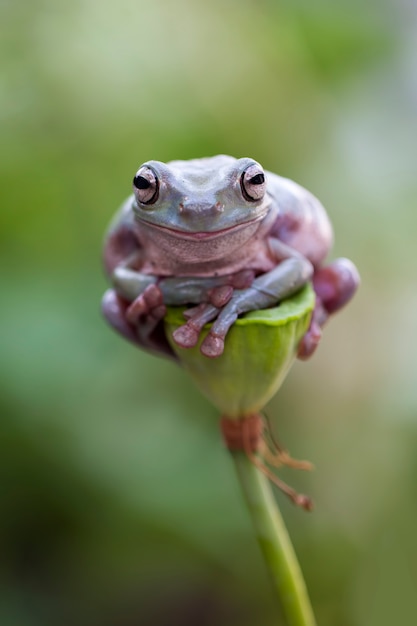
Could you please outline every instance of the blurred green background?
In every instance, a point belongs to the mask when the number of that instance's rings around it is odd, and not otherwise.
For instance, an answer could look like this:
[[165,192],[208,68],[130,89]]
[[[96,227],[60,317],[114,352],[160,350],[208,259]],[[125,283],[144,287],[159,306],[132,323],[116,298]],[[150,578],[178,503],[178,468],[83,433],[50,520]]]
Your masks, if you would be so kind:
[[416,234],[417,52],[416,5],[406,0],[315,0],[142,1],[52,0],[3,1],[1,5],[1,275],[0,580],[0,623],[5,626],[272,626],[280,623],[272,590],[245,511],[234,472],[219,437],[217,413],[197,392],[179,368],[138,351],[109,331],[99,315],[99,302],[106,285],[100,262],[102,237],[110,217],[130,190],[132,176],[143,161],[198,157],[219,153],[254,157],[267,168],[296,180],[316,194],[327,208],[337,233],[333,256],[349,256],[358,265],[364,282],[352,305],[330,323],[314,360],[296,365],[268,411],[279,436],[297,458],[310,458],[317,466],[313,475],[283,473],[296,487],[314,497],[317,511],[305,515],[276,493],[303,567],[320,626],[379,626],[417,623],[417,524]]

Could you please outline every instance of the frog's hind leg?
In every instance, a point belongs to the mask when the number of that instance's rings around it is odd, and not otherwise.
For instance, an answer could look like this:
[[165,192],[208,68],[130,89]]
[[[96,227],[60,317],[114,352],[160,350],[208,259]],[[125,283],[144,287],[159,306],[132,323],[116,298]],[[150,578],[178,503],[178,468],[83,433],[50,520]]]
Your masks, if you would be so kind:
[[301,341],[298,351],[298,357],[302,359],[307,359],[313,354],[320,340],[322,332],[321,329],[329,317],[348,303],[356,292],[360,282],[360,278],[357,270],[354,264],[346,258],[340,258],[328,265],[317,270],[313,277],[313,284],[316,294],[316,303],[308,331]]
[[350,260],[343,258],[336,260],[327,266],[319,269],[313,276],[313,285],[316,293],[328,315],[335,313],[349,302],[355,293],[360,283],[360,278],[357,270],[354,264]]
[[130,303],[117,294],[115,290],[110,289],[105,292],[102,302],[102,311],[105,318],[110,325],[120,334],[126,339],[141,348],[149,351],[160,356],[168,357],[176,360],[175,355],[167,341],[162,323],[155,322],[144,320],[136,325],[129,322],[127,318],[127,311],[131,303]]

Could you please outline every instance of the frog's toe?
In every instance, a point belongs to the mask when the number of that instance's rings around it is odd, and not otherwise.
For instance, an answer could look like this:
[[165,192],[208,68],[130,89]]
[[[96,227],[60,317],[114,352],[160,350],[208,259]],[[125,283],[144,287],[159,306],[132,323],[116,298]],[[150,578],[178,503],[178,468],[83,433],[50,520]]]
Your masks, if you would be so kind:
[[155,284],[151,284],[147,286],[143,293],[143,296],[150,310],[151,309],[156,308],[163,304],[163,295],[161,289]]
[[171,358],[176,361],[177,359],[166,338],[162,324],[150,316],[141,320],[145,323],[133,326],[128,322],[126,314],[129,304],[112,289],[105,292],[102,303],[102,309],[104,316],[110,325],[119,333],[128,340],[139,347],[148,350],[157,355]]
[[218,335],[211,333],[209,333],[206,337],[201,345],[200,350],[202,354],[210,358],[217,358],[223,353],[224,349],[224,338]]
[[189,348],[193,347],[197,344],[199,337],[199,333],[200,329],[195,328],[192,323],[188,322],[174,331],[172,336],[176,344],[183,348]]
[[158,321],[162,320],[165,316],[167,311],[167,307],[163,304],[160,305],[152,309],[149,314],[152,318]]
[[299,359],[305,360],[312,356],[316,349],[320,341],[322,334],[321,328],[317,323],[313,321],[310,326],[310,327],[300,342],[297,355]]
[[183,313],[183,317],[187,320],[189,320],[195,317],[199,317],[205,310],[207,305],[205,304],[207,303],[202,303],[198,305],[185,310]]
[[214,306],[218,308],[222,308],[231,298],[233,294],[233,287],[229,285],[222,285],[224,286],[217,287],[210,290],[208,294],[209,302]]
[[138,297],[130,304],[126,310],[126,318],[130,324],[135,325],[137,322],[140,316],[148,313],[149,309],[143,294]]
[[137,324],[139,320],[142,316],[150,315],[157,320],[162,319],[166,312],[166,308],[163,302],[163,297],[160,289],[155,283],[147,286],[145,290],[130,304],[126,311],[126,317],[129,323],[133,325]]

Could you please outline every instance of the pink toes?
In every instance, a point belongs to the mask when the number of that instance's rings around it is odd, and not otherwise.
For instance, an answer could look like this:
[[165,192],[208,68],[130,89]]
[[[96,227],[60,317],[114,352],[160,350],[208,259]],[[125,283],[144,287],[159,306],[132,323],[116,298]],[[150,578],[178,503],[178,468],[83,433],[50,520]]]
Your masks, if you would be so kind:
[[222,308],[231,298],[233,294],[233,287],[230,285],[223,285],[223,286],[212,288],[208,293],[209,302],[214,306],[218,308]]
[[178,328],[174,331],[172,336],[176,344],[183,348],[190,348],[195,346],[198,342],[200,329],[193,326],[192,322],[188,322],[182,326]]
[[302,339],[299,345],[297,355],[301,360],[305,360],[312,356],[316,349],[321,339],[322,333],[320,326],[313,320],[307,332]]
[[[172,336],[177,345],[183,348],[191,348],[197,345],[202,327],[201,320],[198,324],[192,319],[185,324],[175,330]],[[216,334],[209,332],[202,343],[200,349],[201,353],[206,356],[211,358],[215,358],[221,355],[224,350],[224,338]]]
[[202,344],[200,349],[201,353],[207,357],[211,358],[215,358],[219,356],[223,353],[224,349],[224,338],[214,334],[209,333],[204,340]]
[[141,316],[145,315],[149,315],[158,320],[163,318],[166,312],[166,308],[163,302],[163,296],[159,286],[152,284],[145,289],[143,293],[134,300],[126,310],[126,317],[129,323],[136,324]]
[[184,312],[184,317],[189,320],[183,325],[174,331],[173,336],[174,341],[181,347],[186,348],[194,347],[198,342],[201,331],[205,324],[217,317],[219,310],[211,304],[203,303]]
[[159,307],[153,310],[151,314],[144,317],[140,324],[133,325],[127,321],[126,312],[130,305],[114,291],[111,289],[105,292],[102,303],[102,309],[104,316],[110,325],[119,333],[129,341],[143,348],[172,359],[178,360],[167,341],[163,329],[159,329],[159,318],[151,317],[156,313],[163,316],[165,315]]

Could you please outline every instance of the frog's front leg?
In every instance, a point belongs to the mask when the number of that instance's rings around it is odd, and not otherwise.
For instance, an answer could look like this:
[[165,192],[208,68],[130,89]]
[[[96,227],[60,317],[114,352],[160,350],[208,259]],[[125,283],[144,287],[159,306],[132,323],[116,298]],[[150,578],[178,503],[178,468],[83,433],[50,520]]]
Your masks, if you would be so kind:
[[136,329],[136,334],[140,344],[143,345],[147,343],[148,338],[165,315],[166,311],[161,291],[157,285],[157,277],[151,275],[143,274],[130,268],[127,263],[115,268],[112,277],[112,281],[118,295],[127,300],[128,304],[125,310],[125,316],[127,323]]
[[251,270],[243,270],[237,273],[220,276],[206,277],[169,277],[160,279],[158,285],[162,292],[164,301],[167,305],[174,306],[179,306],[187,304],[194,304],[209,303],[215,307],[222,307],[230,300],[235,289],[242,289],[250,286],[255,278],[255,273]]
[[157,280],[156,276],[141,273],[132,269],[126,265],[120,265],[115,268],[111,277],[112,283],[118,294],[120,295],[130,302],[134,302],[137,298],[141,296],[146,289],[151,285],[156,284]]
[[224,306],[231,298],[234,289],[248,287],[254,279],[254,271],[244,270],[235,274],[215,277],[170,277],[164,278],[143,274],[130,268],[129,264],[135,260],[130,260],[119,264],[112,272],[112,282],[115,289],[107,292],[103,300],[102,310],[107,321],[124,337],[146,349],[166,355],[174,356],[165,337],[161,322],[166,312],[166,305],[176,306],[181,305],[207,303],[207,307],[214,311],[214,315],[207,319],[207,311],[203,319],[208,321],[217,315],[220,307]]
[[[102,303],[102,311],[106,319],[115,330],[128,340],[140,347],[165,356],[176,358],[163,332],[163,328],[159,322],[165,311],[158,301],[159,294],[152,293],[152,287],[156,288],[157,277],[142,274],[134,269],[140,267],[142,260],[141,250],[128,239],[128,246],[122,236],[125,231],[117,231],[106,244],[105,253],[106,268],[110,276],[114,288],[107,291],[104,296]],[[131,306],[140,295],[146,304],[142,308],[141,324],[136,323],[140,316],[137,303],[134,311]]]
[[251,287],[245,290],[236,291],[231,300],[222,310],[209,331],[200,348],[202,353],[206,356],[214,358],[222,354],[226,335],[229,329],[236,320],[238,315],[249,311],[267,308],[288,297],[296,292],[310,279],[313,272],[313,268],[309,261],[300,256],[284,260],[274,269],[256,278]]
[[[187,304],[199,304],[206,301],[217,307],[222,307],[229,301],[232,296],[234,289],[249,287],[254,279],[254,272],[250,270],[243,270],[235,274],[212,277],[171,277],[161,278],[140,273],[125,266],[120,266],[115,269],[112,278],[113,284],[119,294],[131,302],[127,314],[130,324],[138,321],[139,316],[150,313],[153,309],[158,308],[163,304],[170,306],[179,306]],[[164,316],[166,312],[161,309],[159,318]]]
[[[137,332],[141,343],[145,344],[148,338],[154,331],[159,323],[166,315],[166,305],[177,306],[188,304],[198,304],[208,302],[207,307],[199,320],[200,324],[196,339],[201,328],[218,314],[219,308],[225,306],[231,298],[235,288],[249,286],[254,278],[254,273],[250,271],[243,271],[236,274],[217,277],[172,277],[161,279],[157,282],[156,277],[143,277],[152,278],[155,282],[149,282],[142,293],[133,301],[126,311],[126,318],[129,323],[137,327]],[[147,282],[138,275],[137,286],[141,287]],[[130,284],[134,285],[134,280],[132,276]],[[193,331],[195,332],[196,324],[195,320]]]
[[131,324],[127,318],[127,311],[131,303],[121,296],[113,289],[108,289],[104,295],[102,302],[102,311],[104,316],[110,325],[120,334],[129,341],[144,349],[148,350],[155,354],[177,359],[166,338],[163,327],[159,322],[155,322],[154,318],[146,316],[143,319],[141,324]]
[[220,356],[223,351],[226,334],[239,315],[248,311],[266,308],[274,305],[279,301],[291,295],[300,289],[312,276],[313,268],[310,262],[303,256],[277,240],[270,240],[270,252],[279,264],[271,271],[257,277],[249,288],[234,291],[232,298],[218,313],[214,308],[207,307],[196,312],[185,325],[176,330],[173,336],[175,341],[182,347],[191,347],[197,343],[199,333],[203,322],[217,317],[201,346],[201,352],[205,355],[212,358]]

